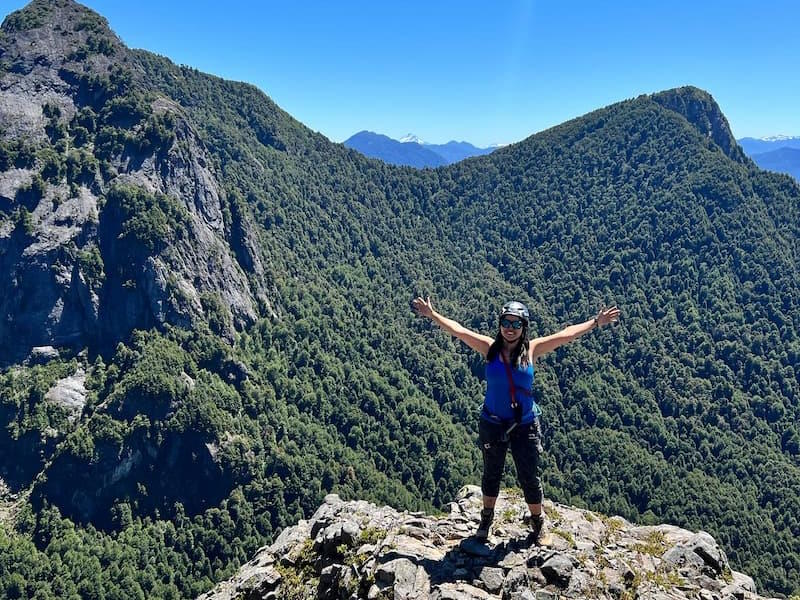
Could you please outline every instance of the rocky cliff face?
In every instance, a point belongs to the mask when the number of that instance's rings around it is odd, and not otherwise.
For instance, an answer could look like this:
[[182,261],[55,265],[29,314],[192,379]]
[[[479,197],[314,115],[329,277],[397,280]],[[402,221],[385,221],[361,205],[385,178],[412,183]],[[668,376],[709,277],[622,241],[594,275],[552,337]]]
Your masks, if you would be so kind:
[[477,527],[481,503],[480,489],[468,485],[449,506],[449,513],[437,516],[404,512],[363,502],[343,502],[337,495],[330,495],[311,518],[285,530],[271,546],[264,548],[234,576],[198,600],[340,599],[451,600],[548,600],[557,598],[742,600],[759,598],[751,577],[731,570],[725,554],[712,537],[704,532],[696,533],[668,525],[640,527],[621,519],[546,502],[550,540],[546,546],[532,543],[522,522],[523,499],[503,491],[497,506],[494,529],[487,544],[478,543],[471,535]]
[[652,95],[652,99],[663,106],[682,115],[702,134],[719,146],[728,157],[742,163],[746,161],[746,156],[732,134],[728,121],[710,94],[697,88],[687,86],[659,93]]
[[[172,324],[185,326],[214,312],[222,334],[230,335],[235,327],[251,322],[269,303],[262,284],[265,270],[246,218],[232,219],[229,203],[207,151],[177,102],[149,93],[133,55],[108,28],[105,19],[69,0],[36,1],[5,19],[0,37],[0,285],[4,292],[0,298],[0,364],[20,361],[36,346],[113,347],[133,329]],[[117,206],[107,198],[112,189],[137,190],[154,201],[143,204],[151,214],[158,207],[173,219],[141,221],[140,205]],[[161,244],[146,244],[148,229],[160,225]]]

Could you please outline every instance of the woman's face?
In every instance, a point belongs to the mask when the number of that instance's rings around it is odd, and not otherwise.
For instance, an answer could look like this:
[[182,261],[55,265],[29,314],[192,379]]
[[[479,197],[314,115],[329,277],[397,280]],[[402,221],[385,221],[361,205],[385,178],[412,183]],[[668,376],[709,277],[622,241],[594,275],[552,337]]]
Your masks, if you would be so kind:
[[523,333],[524,322],[518,317],[511,315],[503,315],[500,320],[500,331],[504,340],[509,343],[513,343],[519,340]]

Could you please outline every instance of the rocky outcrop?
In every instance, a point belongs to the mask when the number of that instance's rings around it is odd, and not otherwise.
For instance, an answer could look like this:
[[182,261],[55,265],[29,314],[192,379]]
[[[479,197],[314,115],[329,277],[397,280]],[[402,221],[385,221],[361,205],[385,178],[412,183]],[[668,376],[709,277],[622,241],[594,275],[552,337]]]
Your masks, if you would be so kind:
[[68,421],[73,422],[79,420],[82,414],[86,403],[87,391],[85,387],[86,374],[84,368],[80,368],[73,374],[59,380],[45,393],[45,400],[68,411]]
[[691,86],[683,87],[658,93],[651,96],[652,100],[671,110],[680,114],[703,135],[715,143],[730,158],[741,163],[747,162],[746,156],[736,141],[726,117],[711,95],[704,91]]
[[263,549],[234,576],[203,596],[199,600],[339,599],[452,600],[547,600],[561,598],[700,600],[758,600],[752,578],[731,570],[724,552],[709,534],[692,532],[672,526],[636,526],[619,517],[608,517],[546,501],[545,505],[550,533],[546,545],[533,544],[522,521],[524,501],[503,491],[497,506],[494,529],[488,543],[481,543],[471,536],[477,527],[481,504],[480,489],[468,485],[448,508],[448,514],[437,516],[405,512],[360,501],[346,502],[330,494],[312,517],[284,530],[272,545]]

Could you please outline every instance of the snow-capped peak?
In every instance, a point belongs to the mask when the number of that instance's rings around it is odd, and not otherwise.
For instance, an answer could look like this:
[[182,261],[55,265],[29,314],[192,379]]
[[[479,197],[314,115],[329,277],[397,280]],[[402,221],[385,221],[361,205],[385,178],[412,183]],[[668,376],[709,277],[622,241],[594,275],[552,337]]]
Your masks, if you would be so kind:
[[772,136],[761,138],[761,140],[769,142],[794,140],[800,139],[800,136],[778,135],[774,135],[776,136]]
[[417,136],[411,133],[409,133],[398,140],[402,143],[416,143],[422,145],[426,143]]

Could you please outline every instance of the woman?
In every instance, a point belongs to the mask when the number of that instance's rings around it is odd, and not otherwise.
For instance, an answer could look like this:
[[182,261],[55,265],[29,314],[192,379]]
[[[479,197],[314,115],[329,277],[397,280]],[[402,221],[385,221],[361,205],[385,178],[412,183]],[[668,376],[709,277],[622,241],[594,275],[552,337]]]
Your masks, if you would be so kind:
[[416,297],[412,303],[414,309],[421,315],[430,319],[442,329],[459,339],[486,358],[486,373],[487,389],[479,421],[479,435],[483,458],[483,473],[481,485],[483,500],[480,525],[476,533],[478,539],[487,539],[494,516],[494,509],[499,492],[506,453],[509,447],[517,470],[517,476],[530,512],[530,520],[533,540],[537,541],[543,536],[544,520],[542,509],[543,492],[539,473],[539,455],[542,450],[538,417],[541,412],[533,398],[534,363],[540,357],[598,327],[602,327],[618,319],[621,312],[615,307],[601,309],[596,316],[580,324],[569,326],[554,334],[528,340],[529,312],[524,304],[514,301],[505,305],[499,317],[499,331],[494,339],[470,330],[436,312],[429,298]]

